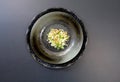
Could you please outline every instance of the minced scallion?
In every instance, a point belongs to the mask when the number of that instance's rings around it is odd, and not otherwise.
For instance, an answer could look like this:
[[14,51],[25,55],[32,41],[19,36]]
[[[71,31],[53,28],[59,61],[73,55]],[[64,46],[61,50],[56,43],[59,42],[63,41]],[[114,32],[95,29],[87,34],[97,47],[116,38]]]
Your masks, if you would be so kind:
[[70,36],[68,35],[67,31],[65,31],[62,29],[56,29],[52,28],[51,30],[50,28],[50,31],[47,35],[47,39],[48,43],[50,43],[52,47],[53,47],[59,50],[60,49],[64,49],[65,46],[67,46],[67,41],[68,41]]

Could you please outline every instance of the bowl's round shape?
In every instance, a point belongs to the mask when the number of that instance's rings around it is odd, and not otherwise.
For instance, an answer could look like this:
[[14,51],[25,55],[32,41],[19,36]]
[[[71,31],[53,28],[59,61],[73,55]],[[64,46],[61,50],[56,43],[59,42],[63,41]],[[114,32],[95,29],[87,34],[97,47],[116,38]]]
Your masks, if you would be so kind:
[[[87,39],[87,36],[85,31],[84,26],[81,20],[73,13],[65,9],[61,8],[51,8],[37,15],[33,20],[28,29],[27,34],[27,41],[29,48],[29,49],[33,56],[35,60],[42,64],[43,65],[47,67],[54,68],[61,68],[69,66],[76,60],[78,59],[78,58],[81,54],[85,48],[86,43]],[[68,41],[67,42],[67,46],[64,46],[64,49],[57,49],[50,45],[52,44],[48,43],[47,38],[48,38],[47,35],[49,33],[50,29],[62,29],[67,32],[69,36],[70,36]]]

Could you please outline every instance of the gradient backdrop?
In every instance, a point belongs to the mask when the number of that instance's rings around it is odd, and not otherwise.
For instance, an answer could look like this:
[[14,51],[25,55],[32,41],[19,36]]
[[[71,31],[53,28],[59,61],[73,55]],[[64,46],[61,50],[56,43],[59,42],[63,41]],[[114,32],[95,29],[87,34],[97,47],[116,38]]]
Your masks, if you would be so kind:
[[[0,82],[120,82],[120,0],[0,0]],[[27,49],[27,46],[25,38],[26,36],[26,31],[33,17],[42,11],[52,7],[61,7],[72,10],[80,19],[82,19],[85,25],[88,35],[89,41],[83,56],[73,65],[70,67],[66,69],[58,70],[53,70],[47,69],[35,62],[30,54]]]

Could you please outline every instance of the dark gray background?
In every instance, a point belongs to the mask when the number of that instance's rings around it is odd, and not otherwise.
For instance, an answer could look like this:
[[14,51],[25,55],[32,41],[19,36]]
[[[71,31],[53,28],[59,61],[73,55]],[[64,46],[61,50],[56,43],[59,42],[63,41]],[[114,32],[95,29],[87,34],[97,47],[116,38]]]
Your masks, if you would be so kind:
[[[120,0],[0,0],[0,82],[120,82]],[[33,17],[42,11],[52,7],[61,7],[69,9],[73,11],[77,16],[83,20],[87,30],[88,34],[89,41],[83,56],[73,65],[70,67],[66,69],[58,70],[53,70],[47,69],[35,62],[32,57],[29,53],[27,49],[26,40],[25,42],[26,31]]]

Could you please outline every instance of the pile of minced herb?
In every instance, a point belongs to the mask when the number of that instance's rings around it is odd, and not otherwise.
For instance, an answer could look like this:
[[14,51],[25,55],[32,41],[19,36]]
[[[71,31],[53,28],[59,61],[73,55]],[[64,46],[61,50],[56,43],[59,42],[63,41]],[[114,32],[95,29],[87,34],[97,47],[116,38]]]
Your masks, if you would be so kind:
[[70,37],[67,32],[62,29],[50,29],[50,31],[47,35],[47,39],[48,43],[50,43],[52,47],[53,47],[59,50],[60,49],[65,49],[63,48],[68,45],[67,44],[66,42],[70,39],[68,38]]

